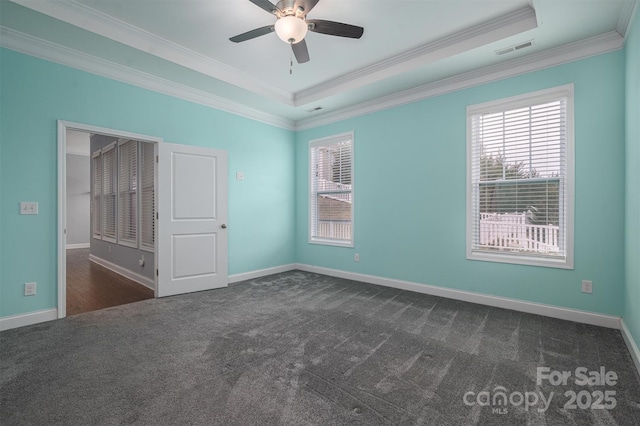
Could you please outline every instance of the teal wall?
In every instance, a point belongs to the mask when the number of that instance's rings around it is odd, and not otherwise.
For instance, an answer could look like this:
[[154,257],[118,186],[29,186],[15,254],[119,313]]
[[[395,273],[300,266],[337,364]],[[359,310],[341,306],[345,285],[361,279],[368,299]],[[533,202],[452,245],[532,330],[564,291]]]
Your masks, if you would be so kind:
[[[166,141],[224,149],[229,151],[229,273],[235,274],[294,262],[614,315],[623,315],[636,340],[640,342],[640,243],[637,237],[640,228],[639,65],[639,31],[637,21],[624,50],[436,97],[384,111],[296,133],[7,50],[0,50],[0,195],[0,317],[56,307],[57,151],[56,120],[60,119],[161,137]],[[466,106],[570,83],[575,85],[576,140],[575,270],[567,270],[466,260]],[[308,140],[353,130],[355,134],[355,248],[348,248],[308,244]],[[19,216],[19,201],[39,201],[39,216]],[[38,281],[38,296],[23,297],[23,282]],[[593,295],[579,292],[582,278],[594,281]],[[245,172],[245,181],[234,180],[236,170]],[[353,253],[360,253],[360,263],[353,262]]]
[[636,343],[640,347],[640,17],[640,13],[636,12],[635,19],[625,45],[626,63],[626,198],[625,212],[626,214],[625,235],[626,275],[624,319],[625,323],[630,330]]
[[[169,142],[210,147],[227,150],[229,155],[229,274],[235,274],[294,262],[294,201],[295,141],[293,132],[143,89],[10,51],[2,48],[0,54],[0,121],[1,156],[0,161],[1,220],[0,227],[0,317],[57,307],[57,119],[160,137]],[[39,216],[19,216],[19,201],[39,201]],[[23,297],[23,284],[31,281],[39,283],[37,296]],[[244,181],[235,180],[235,171],[244,171]]]
[[[624,85],[624,52],[619,51],[464,90],[298,133],[296,147],[297,259],[300,263],[469,291],[614,315],[622,315],[624,284]],[[575,270],[567,270],[466,260],[466,106],[574,82],[575,88],[576,199],[575,204]],[[355,248],[344,248],[309,244],[307,240],[308,210],[308,140],[352,130],[355,132],[354,152],[355,160]],[[593,295],[581,293],[582,279],[593,280]],[[360,253],[360,262],[354,262],[354,253]]]

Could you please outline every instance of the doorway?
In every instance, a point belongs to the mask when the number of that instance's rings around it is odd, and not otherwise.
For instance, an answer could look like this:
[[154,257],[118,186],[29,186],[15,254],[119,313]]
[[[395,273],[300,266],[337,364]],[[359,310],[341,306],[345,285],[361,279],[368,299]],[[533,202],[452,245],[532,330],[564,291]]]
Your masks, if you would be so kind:
[[[158,138],[75,123],[58,121],[58,318],[155,297],[155,273],[156,251],[154,222],[140,220],[140,205],[146,204],[146,215],[153,219],[156,207],[157,177],[155,166]],[[141,167],[143,159],[153,166],[149,175],[149,167]],[[146,151],[140,147],[144,142]]]
[[[67,238],[68,234],[67,211],[67,131],[85,132],[102,141],[90,147],[91,175],[90,198],[91,202],[90,261],[153,289],[155,298],[228,286],[228,237],[227,233],[228,159],[226,151],[207,148],[166,143],[160,138],[58,120],[58,319],[67,316]],[[150,162],[154,164],[150,178],[145,165]],[[152,206],[152,215],[142,213],[145,207]],[[146,267],[147,274],[140,274],[136,267]],[[133,161],[134,154],[148,162]],[[140,213],[135,220],[132,212],[137,208]],[[160,259],[163,267],[157,267]]]
[[65,228],[66,246],[64,251],[66,258],[65,267],[66,279],[64,283],[65,289],[65,315],[73,315],[147,299],[154,297],[155,255],[154,226],[155,204],[155,142],[132,139],[130,135],[89,131],[67,128],[65,134],[65,147],[66,185],[64,189],[66,207]]

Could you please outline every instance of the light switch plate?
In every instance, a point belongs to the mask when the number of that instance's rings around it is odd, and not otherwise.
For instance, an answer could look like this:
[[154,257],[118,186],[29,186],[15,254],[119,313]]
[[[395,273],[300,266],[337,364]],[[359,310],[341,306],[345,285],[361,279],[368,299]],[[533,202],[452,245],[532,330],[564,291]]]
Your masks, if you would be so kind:
[[38,213],[38,203],[36,202],[20,202],[20,214],[23,215],[37,215]]
[[236,173],[236,179],[239,180],[244,180],[244,173],[239,171],[237,172]]

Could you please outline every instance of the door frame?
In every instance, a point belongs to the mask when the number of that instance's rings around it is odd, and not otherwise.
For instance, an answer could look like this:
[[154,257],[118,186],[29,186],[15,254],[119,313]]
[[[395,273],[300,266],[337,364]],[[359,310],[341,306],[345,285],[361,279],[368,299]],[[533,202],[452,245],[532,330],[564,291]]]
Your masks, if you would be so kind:
[[[68,130],[72,130],[89,133],[94,133],[121,138],[131,139],[159,144],[163,142],[162,138],[113,129],[62,120],[57,120],[58,133],[57,137],[58,149],[57,173],[58,179],[57,185],[58,193],[58,214],[57,237],[58,262],[57,285],[58,290],[57,315],[58,319],[66,317],[66,281],[67,277],[66,268],[66,196],[67,191],[66,184],[66,134]],[[155,237],[154,264],[157,264],[158,242]],[[156,194],[158,194],[158,178],[156,169],[154,180]],[[154,275],[154,296],[157,291],[157,276]]]

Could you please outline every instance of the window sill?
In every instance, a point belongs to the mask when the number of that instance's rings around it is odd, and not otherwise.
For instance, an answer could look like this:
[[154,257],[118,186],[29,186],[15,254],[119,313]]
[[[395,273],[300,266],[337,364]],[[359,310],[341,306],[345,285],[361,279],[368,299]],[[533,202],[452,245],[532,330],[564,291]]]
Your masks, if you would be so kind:
[[568,256],[563,258],[546,258],[522,255],[514,255],[506,253],[495,253],[472,251],[467,253],[467,260],[481,261],[514,264],[528,266],[546,267],[550,268],[569,269],[574,269],[573,262]]
[[326,245],[330,246],[347,247],[354,247],[353,241],[347,241],[341,242],[341,241],[322,239],[314,238],[309,240],[310,245],[311,244]]

